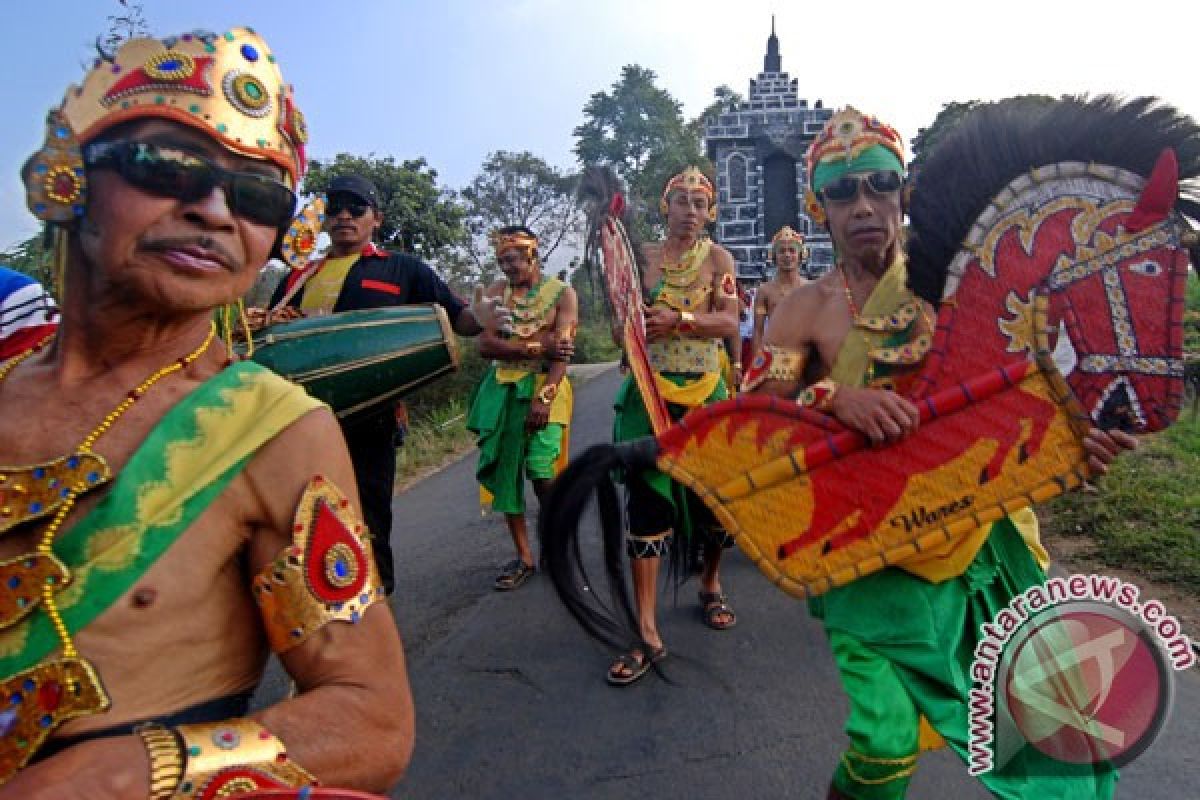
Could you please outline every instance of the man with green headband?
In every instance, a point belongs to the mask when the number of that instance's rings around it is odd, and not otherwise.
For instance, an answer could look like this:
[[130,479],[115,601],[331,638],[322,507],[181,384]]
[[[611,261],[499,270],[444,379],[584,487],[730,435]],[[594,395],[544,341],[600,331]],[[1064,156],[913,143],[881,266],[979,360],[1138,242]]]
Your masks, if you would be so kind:
[[[851,741],[836,768],[828,798],[904,798],[920,751],[948,744],[967,758],[970,664],[982,622],[987,622],[1019,592],[1045,580],[1046,557],[1031,509],[1023,509],[1007,518],[810,600],[810,611],[823,622],[851,706],[845,729]],[[934,310],[909,290],[902,246],[904,150],[899,133],[875,119],[848,108],[834,115],[808,151],[808,215],[828,228],[836,250],[837,267],[828,274],[795,290],[781,302],[766,336],[766,344],[747,375],[744,389],[788,396],[830,415],[878,444],[906,437],[918,429],[918,408],[903,395],[920,368],[933,331]],[[1107,768],[1059,763],[1031,748],[1007,765],[979,777],[997,797],[1111,797],[1116,774]],[[1101,473],[1120,449],[1136,444],[1126,437],[1093,432],[1089,437],[1092,468]]]

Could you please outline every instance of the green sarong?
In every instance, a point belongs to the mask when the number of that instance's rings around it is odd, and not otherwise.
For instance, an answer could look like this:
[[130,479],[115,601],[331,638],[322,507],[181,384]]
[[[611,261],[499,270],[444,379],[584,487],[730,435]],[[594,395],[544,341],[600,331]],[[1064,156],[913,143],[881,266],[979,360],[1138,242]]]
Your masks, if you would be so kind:
[[[631,374],[626,376],[614,399],[614,409],[613,442],[628,441],[654,435],[640,392]],[[676,523],[674,530],[690,540],[693,532],[691,505],[687,499],[688,489],[657,469],[647,469],[642,474],[642,478],[649,487],[668,501],[674,509]],[[706,405],[728,398],[728,390],[722,378],[702,405]],[[667,409],[672,420],[679,421],[691,408],[668,403]],[[683,385],[692,380],[691,376],[662,373],[663,378],[677,385]]]
[[[525,425],[539,376],[532,372],[512,383],[499,383],[496,378],[496,369],[494,365],[479,383],[471,399],[470,412],[466,427],[478,436],[479,459],[476,474],[477,481],[491,496],[491,506],[497,512],[516,515],[525,513],[525,480],[548,480],[554,477],[556,464],[563,448],[564,422],[556,421],[564,412],[569,420],[570,409],[562,410],[552,405],[550,422],[543,429],[530,433],[526,432]],[[560,386],[560,394],[567,393],[564,399],[569,400],[568,380],[564,377]]]

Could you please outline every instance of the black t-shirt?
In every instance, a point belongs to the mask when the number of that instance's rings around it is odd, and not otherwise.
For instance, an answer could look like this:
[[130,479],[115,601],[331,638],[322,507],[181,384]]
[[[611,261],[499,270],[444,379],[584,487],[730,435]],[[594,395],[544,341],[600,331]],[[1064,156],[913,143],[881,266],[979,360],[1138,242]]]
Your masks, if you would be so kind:
[[[431,267],[416,257],[400,253],[390,253],[370,246],[351,267],[346,276],[333,309],[337,312],[423,303],[434,303],[442,305],[453,325],[466,306]],[[289,282],[285,281],[277,289],[270,305],[276,305],[286,292]],[[289,300],[289,305],[299,307],[304,292],[304,287]]]

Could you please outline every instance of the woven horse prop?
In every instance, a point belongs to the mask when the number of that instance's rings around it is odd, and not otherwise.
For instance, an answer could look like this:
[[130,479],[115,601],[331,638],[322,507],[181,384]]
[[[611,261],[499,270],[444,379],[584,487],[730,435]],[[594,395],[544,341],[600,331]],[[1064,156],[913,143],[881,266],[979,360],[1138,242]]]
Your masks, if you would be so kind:
[[[540,529],[552,579],[566,606],[592,635],[622,647],[636,630],[619,568],[622,531],[608,470],[655,465],[699,494],[764,573],[788,593],[813,596],[968,533],[1012,511],[1052,497],[1078,484],[1088,473],[1081,439],[1090,425],[1139,433],[1163,429],[1175,418],[1182,399],[1182,316],[1189,249],[1198,245],[1183,216],[1200,217],[1200,203],[1179,193],[1179,178],[1200,175],[1200,128],[1148,99],[1121,105],[1109,97],[1091,101],[1066,101],[1037,109],[1004,104],[977,113],[932,154],[916,181],[910,210],[909,285],[917,295],[940,308],[931,351],[905,392],[921,409],[921,426],[915,435],[882,448],[868,448],[864,438],[833,419],[777,397],[745,396],[696,411],[651,441],[593,448],[561,476],[543,510]],[[579,551],[577,525],[593,487],[598,495],[608,574],[620,614],[577,587],[588,584]]]

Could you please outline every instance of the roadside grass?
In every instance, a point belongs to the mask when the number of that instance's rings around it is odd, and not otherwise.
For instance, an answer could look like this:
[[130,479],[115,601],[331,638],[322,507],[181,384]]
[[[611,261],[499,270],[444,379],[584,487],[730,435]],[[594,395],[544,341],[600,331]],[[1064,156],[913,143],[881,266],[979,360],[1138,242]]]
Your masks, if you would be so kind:
[[1108,475],[1097,482],[1095,492],[1072,492],[1049,503],[1041,516],[1048,538],[1082,539],[1086,544],[1082,555],[1105,566],[1131,570],[1154,582],[1176,586],[1200,598],[1200,465],[1200,415],[1186,410],[1179,421],[1165,432],[1143,438],[1140,448],[1119,458]]

